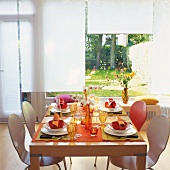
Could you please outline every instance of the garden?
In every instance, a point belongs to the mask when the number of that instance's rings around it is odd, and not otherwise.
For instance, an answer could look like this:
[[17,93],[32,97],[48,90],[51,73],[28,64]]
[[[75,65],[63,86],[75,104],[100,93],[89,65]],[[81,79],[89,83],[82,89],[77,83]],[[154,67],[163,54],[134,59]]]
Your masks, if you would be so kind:
[[[119,35],[112,34],[112,35],[97,34],[93,35],[89,34],[86,34],[86,57],[85,55],[86,63],[86,69],[85,73],[86,73],[85,85],[88,90],[88,94],[94,94],[100,97],[116,96],[117,97],[122,95],[122,91],[124,87],[124,82],[125,84],[127,80],[128,96],[138,96],[148,94],[148,75],[149,75],[147,67],[148,63],[148,56],[150,56],[151,47],[150,46],[151,39],[151,35],[141,34],[134,34],[124,35],[124,39],[128,41],[124,44],[119,42]],[[48,97],[56,96],[59,92],[54,93],[47,93]],[[67,94],[81,94],[84,92],[64,92]],[[133,74],[131,73],[135,74],[132,77],[127,75]]]

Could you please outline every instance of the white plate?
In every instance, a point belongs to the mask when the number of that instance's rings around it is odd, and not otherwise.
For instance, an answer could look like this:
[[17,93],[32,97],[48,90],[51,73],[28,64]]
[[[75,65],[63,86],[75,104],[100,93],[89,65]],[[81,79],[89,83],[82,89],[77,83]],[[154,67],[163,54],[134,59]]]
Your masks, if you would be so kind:
[[121,112],[122,110],[122,108],[118,106],[119,107],[111,108],[102,107],[99,109],[105,111],[110,112]]
[[49,112],[59,112],[66,113],[70,113],[70,109],[69,108],[65,109],[60,109],[53,108],[49,110],[51,111]]
[[56,132],[52,132],[47,130],[46,128],[42,127],[41,130],[42,133],[49,135],[56,135],[61,136],[59,135],[64,135],[68,134],[67,129],[66,128]]
[[104,128],[104,131],[108,134],[116,136],[126,136],[133,135],[137,132],[135,128],[134,130],[133,126],[132,128],[128,130],[123,132],[124,133],[118,133],[113,130],[107,126]]
[[57,132],[62,130],[67,127],[67,124],[64,122],[63,128],[53,129],[51,129],[48,122],[44,124],[43,127],[45,128],[50,132]]
[[114,130],[114,132],[119,133],[125,133],[126,131],[131,129],[132,128],[134,127],[129,123],[127,123],[127,128],[124,130],[116,130],[111,126],[113,125],[109,124],[107,125],[109,129],[110,128],[112,130]]

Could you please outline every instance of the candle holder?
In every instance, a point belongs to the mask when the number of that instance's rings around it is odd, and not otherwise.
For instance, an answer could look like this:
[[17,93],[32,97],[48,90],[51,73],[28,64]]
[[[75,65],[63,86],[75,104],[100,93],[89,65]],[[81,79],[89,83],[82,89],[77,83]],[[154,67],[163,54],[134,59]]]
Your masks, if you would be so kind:
[[91,126],[90,129],[90,135],[93,136],[97,136],[98,132],[98,128],[100,127],[97,126]]

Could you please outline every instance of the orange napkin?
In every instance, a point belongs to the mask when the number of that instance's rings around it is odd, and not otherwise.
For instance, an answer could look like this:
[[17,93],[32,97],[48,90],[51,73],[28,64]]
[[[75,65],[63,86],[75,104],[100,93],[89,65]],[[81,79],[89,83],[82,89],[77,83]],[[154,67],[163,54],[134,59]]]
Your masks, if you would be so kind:
[[116,103],[112,98],[108,98],[106,102],[105,103],[105,107],[108,108],[115,108],[116,107]]
[[112,127],[116,130],[125,130],[127,127],[127,123],[118,116],[117,117],[117,121],[113,122],[112,123]]
[[120,126],[124,127],[125,125],[124,119],[123,121],[118,115],[117,118],[119,125]]
[[52,123],[54,125],[57,127],[58,127],[59,121],[59,116],[56,112],[54,115],[54,117]]
[[49,125],[51,129],[53,129],[62,128],[64,124],[64,121],[63,120],[59,120],[59,115],[56,113],[54,113],[54,117],[53,120],[49,121]]
[[65,102],[63,98],[58,98],[58,109],[66,109],[67,107],[67,102]]

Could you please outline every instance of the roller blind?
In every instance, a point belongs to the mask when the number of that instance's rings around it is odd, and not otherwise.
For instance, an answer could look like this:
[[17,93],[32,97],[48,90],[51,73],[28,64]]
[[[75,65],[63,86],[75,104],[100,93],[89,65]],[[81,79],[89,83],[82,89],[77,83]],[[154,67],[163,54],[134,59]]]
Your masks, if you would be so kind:
[[51,91],[49,92],[58,91],[82,91],[85,83],[85,0],[74,0],[70,1],[66,0],[44,0],[43,17],[43,24],[44,48],[43,46],[44,52],[44,57],[45,91]]
[[169,83],[170,85],[170,78],[169,80],[170,74],[170,47],[170,24],[169,20],[170,16],[170,1],[158,0],[156,2],[155,0],[154,11],[154,16],[153,43],[153,52],[151,69],[151,93],[154,94],[162,94],[169,95],[170,93],[170,88]]
[[[32,49],[29,48],[30,44],[33,44],[29,40],[32,35],[29,31],[30,22],[29,25],[27,21],[33,16],[34,7],[33,9],[33,0],[23,0],[25,1],[19,0],[1,0],[0,3],[0,119],[4,120],[8,118],[9,114],[14,113],[21,115],[22,112],[21,107],[21,93],[22,88],[21,77],[21,65],[22,59],[20,53],[21,52],[24,57],[26,53],[29,58],[32,54]],[[24,54],[23,49],[27,47],[27,51]],[[23,64],[27,66],[27,62]],[[21,30],[22,27],[22,32]],[[22,35],[22,40],[21,38]],[[20,49],[19,47],[20,44]]]
[[2,70],[0,73],[0,117],[3,118],[7,117],[8,115],[12,113],[21,114],[20,101],[20,92],[19,71],[19,67],[18,52],[18,48],[17,44],[18,40],[17,34],[17,23],[11,22],[2,22],[1,20],[0,25],[0,70]]
[[153,0],[101,0],[88,0],[88,33],[91,34],[98,34],[102,33],[109,34],[115,34],[122,33],[133,34],[137,33],[150,34],[152,33],[153,17]]

